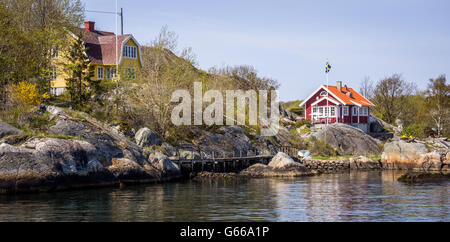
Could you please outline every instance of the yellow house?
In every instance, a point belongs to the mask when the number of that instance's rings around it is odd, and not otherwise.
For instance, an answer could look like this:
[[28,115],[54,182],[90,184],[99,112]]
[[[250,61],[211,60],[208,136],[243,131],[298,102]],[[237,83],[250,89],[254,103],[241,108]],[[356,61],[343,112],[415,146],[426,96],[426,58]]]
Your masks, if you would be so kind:
[[[117,35],[111,32],[100,31],[95,29],[95,22],[88,21],[84,23],[84,28],[79,28],[80,33],[77,35],[71,33],[70,38],[78,38],[75,36],[81,36],[84,44],[87,50],[86,54],[94,67],[95,72],[94,77],[95,80],[135,80],[138,68],[142,67],[141,49],[140,45],[137,41],[131,34]],[[56,96],[60,95],[65,91],[66,85],[66,80],[67,76],[63,73],[61,63],[65,62],[65,54],[64,48],[60,48],[62,51],[52,50],[53,64],[51,76],[51,94]],[[118,78],[115,77],[118,72]],[[116,71],[117,66],[119,71]]]

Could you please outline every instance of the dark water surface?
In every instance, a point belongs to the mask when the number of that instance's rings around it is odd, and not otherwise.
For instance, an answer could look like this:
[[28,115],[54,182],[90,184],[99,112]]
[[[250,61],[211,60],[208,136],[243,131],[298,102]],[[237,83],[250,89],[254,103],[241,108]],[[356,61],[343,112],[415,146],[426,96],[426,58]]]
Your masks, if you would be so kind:
[[411,185],[397,182],[396,178],[402,173],[386,172],[349,172],[338,174],[329,174],[313,177],[290,179],[257,179],[244,181],[196,183],[191,181],[174,183],[141,185],[122,188],[109,188],[37,194],[13,195],[0,195],[0,221],[450,221],[450,207],[449,194],[450,182],[446,181]]

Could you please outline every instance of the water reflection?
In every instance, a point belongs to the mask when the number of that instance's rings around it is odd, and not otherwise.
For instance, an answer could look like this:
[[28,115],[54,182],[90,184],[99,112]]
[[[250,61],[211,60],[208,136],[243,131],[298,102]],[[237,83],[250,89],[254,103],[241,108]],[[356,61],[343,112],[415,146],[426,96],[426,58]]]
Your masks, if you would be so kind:
[[396,182],[397,177],[402,173],[390,172],[349,172],[337,174],[330,174],[312,177],[293,179],[260,179],[244,181],[214,182],[200,183],[188,182],[134,186],[122,188],[109,188],[41,194],[34,194],[0,197],[0,221],[450,221],[449,182],[428,183],[413,185]]

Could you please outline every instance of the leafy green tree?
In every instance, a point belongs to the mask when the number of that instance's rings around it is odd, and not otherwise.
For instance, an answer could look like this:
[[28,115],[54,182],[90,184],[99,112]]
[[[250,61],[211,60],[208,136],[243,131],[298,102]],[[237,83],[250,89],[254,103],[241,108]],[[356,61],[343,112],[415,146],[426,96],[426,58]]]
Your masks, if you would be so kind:
[[99,81],[95,81],[92,79],[94,76],[94,67],[91,63],[86,54],[85,56],[86,50],[82,40],[79,36],[75,42],[69,47],[68,61],[64,66],[64,71],[68,77],[66,80],[67,86],[67,90],[70,96],[73,109],[74,108],[80,108],[84,103],[90,99],[91,95],[95,93],[99,85]]
[[391,124],[393,124],[399,116],[406,104],[406,98],[415,94],[416,87],[412,83],[406,82],[399,74],[395,74],[392,76],[378,81],[375,88],[373,92],[373,98],[372,100],[375,105],[373,113],[380,118]]
[[[8,64],[8,76],[4,78],[0,72],[0,81],[4,82],[11,81],[15,83],[25,80],[37,83],[41,93],[47,92],[50,87],[50,79],[48,74],[50,70],[51,56],[51,49],[56,46],[68,46],[67,31],[71,31],[82,23],[84,17],[83,6],[80,0],[0,0],[0,45],[5,44],[5,48],[0,47],[1,56],[13,61],[2,62]],[[7,39],[5,42],[1,35],[5,35]]]

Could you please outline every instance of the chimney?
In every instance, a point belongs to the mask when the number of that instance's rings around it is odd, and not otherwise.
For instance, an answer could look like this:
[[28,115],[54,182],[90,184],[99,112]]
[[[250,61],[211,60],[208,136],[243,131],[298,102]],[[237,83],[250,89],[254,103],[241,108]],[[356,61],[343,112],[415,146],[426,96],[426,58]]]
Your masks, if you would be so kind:
[[90,32],[96,31],[95,30],[95,22],[91,21],[85,21],[84,23],[85,29],[89,31]]
[[337,84],[337,89],[340,91],[342,91],[342,81],[338,81],[336,82]]

